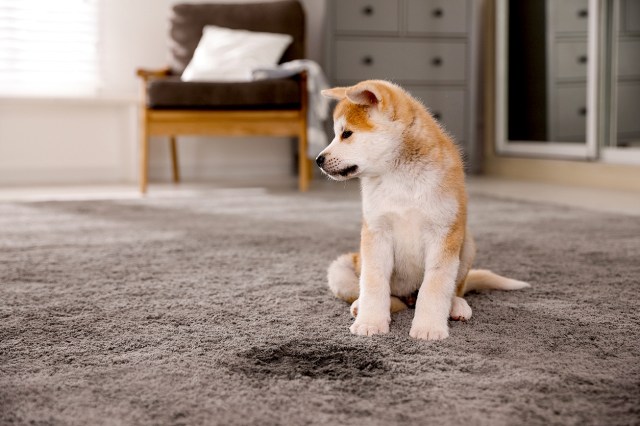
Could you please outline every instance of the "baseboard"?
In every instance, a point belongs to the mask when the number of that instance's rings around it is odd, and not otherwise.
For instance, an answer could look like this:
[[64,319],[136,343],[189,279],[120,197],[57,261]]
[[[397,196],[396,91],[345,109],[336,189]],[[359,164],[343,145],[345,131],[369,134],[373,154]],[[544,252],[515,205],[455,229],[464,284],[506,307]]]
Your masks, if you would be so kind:
[[[12,186],[35,185],[39,186],[58,185],[122,184],[136,184],[138,177],[138,171],[128,171],[117,168],[71,168],[59,169],[55,168],[43,169],[33,170],[10,170],[4,169],[0,171],[0,178],[1,186]],[[229,164],[222,166],[209,166],[182,164],[180,168],[182,181],[202,181],[222,179],[247,178],[287,178],[292,176],[291,167],[285,164],[258,166],[250,164]],[[169,162],[165,164],[152,165],[149,170],[149,178],[151,182],[171,182],[171,168]]]
[[11,170],[4,169],[0,171],[0,180],[3,186],[40,185],[57,185],[61,184],[66,185],[105,184],[117,184],[134,182],[133,175],[123,169],[106,167],[104,168],[40,168],[32,170],[27,169]]
[[[257,178],[261,177],[276,178],[284,178],[292,176],[289,166],[284,164],[257,165],[256,164],[243,164],[208,165],[196,164],[180,164],[180,171],[181,179],[185,181],[191,180],[195,181],[212,180],[224,178]],[[149,177],[150,181],[171,181],[171,167],[169,162],[165,164],[159,164],[151,165],[149,169]]]
[[583,161],[574,161],[551,159],[522,158],[494,156],[486,158],[484,170],[487,176],[525,180],[604,189],[640,191],[640,167],[636,166]]

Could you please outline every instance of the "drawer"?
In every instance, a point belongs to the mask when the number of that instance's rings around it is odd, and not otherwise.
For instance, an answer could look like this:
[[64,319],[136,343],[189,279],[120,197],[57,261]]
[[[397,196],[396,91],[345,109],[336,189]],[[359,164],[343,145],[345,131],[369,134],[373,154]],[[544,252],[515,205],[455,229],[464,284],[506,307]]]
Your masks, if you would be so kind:
[[413,96],[420,100],[428,108],[431,113],[457,141],[462,141],[466,139],[465,130],[465,91],[461,89],[414,88],[410,87],[405,88],[411,92]]
[[587,33],[588,29],[588,0],[548,0],[547,5],[547,12],[553,27],[557,33]]
[[556,78],[561,79],[585,79],[587,75],[587,65],[588,59],[587,52],[588,50],[586,42],[578,41],[565,41],[556,43],[556,54],[555,58],[556,64]]
[[398,0],[339,0],[334,2],[335,6],[335,10],[336,28],[338,32],[399,32],[399,5]]
[[459,34],[465,34],[467,31],[468,5],[468,0],[408,0],[407,11],[407,30],[411,33]]
[[411,41],[398,42],[392,41],[365,41],[337,40],[336,45],[336,76],[338,80],[389,79],[403,81],[464,81],[466,74],[466,43]]
[[640,110],[640,83],[636,82],[622,83],[618,83],[618,95],[617,116],[618,114],[617,131],[620,134],[640,134],[640,123],[638,111]]
[[555,117],[550,117],[551,121],[550,125],[556,138],[555,142],[573,141],[578,142],[583,142],[586,140],[587,104],[587,92],[586,87],[557,87],[555,100],[556,104],[555,111]]
[[618,77],[640,77],[640,39],[633,40],[621,40],[619,43],[619,56]]

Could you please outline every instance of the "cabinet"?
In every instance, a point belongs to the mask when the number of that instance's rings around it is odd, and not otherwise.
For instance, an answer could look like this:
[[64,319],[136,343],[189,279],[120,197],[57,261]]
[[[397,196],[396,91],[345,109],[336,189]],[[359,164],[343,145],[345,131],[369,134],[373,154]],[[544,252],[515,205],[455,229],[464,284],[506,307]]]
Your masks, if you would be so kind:
[[383,79],[398,83],[423,102],[454,138],[464,152],[468,171],[478,171],[480,147],[480,115],[478,96],[479,63],[478,47],[480,43],[479,21],[480,15],[477,1],[469,0],[329,0],[327,14],[327,36],[325,61],[327,74],[334,85],[351,85],[366,79]]

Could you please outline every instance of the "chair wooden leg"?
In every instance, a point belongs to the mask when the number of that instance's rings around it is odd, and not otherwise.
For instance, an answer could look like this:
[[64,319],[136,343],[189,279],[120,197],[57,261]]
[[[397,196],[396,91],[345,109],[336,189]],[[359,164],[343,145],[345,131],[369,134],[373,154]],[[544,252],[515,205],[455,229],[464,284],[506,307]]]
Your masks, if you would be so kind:
[[313,160],[307,158],[308,166],[308,177],[309,181],[313,180],[314,173],[314,169],[315,163]]
[[140,154],[139,185],[139,189],[142,195],[147,193],[148,179],[148,171],[149,147],[148,120],[146,110],[141,110],[140,124],[140,148],[139,156]]
[[306,123],[304,123],[304,127],[302,128],[298,138],[299,142],[298,151],[298,163],[299,185],[299,189],[301,192],[305,192],[309,189],[310,175],[312,172],[310,166],[310,162],[307,157],[307,134]]
[[180,180],[179,167],[178,161],[177,148],[176,137],[172,135],[169,138],[171,155],[172,167],[172,172],[173,182],[177,184]]
[[300,86],[301,99],[300,122],[298,154],[299,190],[303,192],[307,191],[312,177],[312,173],[311,163],[307,157],[308,153],[307,123],[308,119],[307,114],[308,108],[307,75],[306,71],[301,73]]

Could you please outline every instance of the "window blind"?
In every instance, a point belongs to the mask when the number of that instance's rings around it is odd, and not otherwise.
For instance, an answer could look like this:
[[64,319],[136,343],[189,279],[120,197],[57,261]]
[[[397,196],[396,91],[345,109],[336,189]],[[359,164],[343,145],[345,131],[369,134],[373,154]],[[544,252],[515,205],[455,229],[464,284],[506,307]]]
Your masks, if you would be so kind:
[[24,95],[83,95],[95,93],[99,86],[98,23],[98,0],[0,0],[0,94]]

